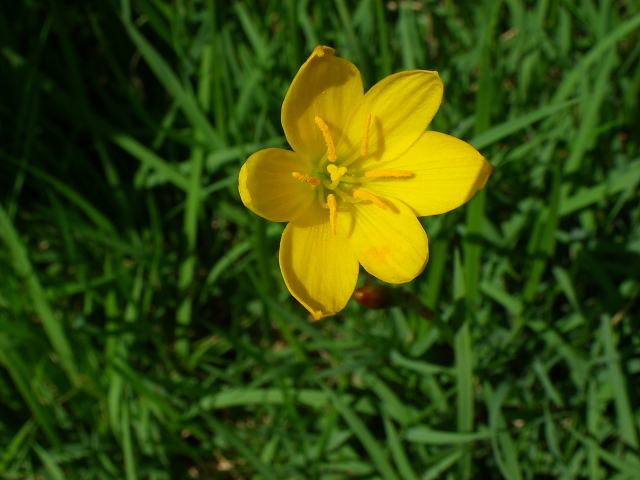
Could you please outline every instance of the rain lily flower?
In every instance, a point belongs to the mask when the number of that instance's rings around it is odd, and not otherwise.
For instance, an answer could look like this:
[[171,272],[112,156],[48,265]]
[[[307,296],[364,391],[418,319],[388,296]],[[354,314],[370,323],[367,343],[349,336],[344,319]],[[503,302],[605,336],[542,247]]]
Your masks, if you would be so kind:
[[332,48],[318,45],[296,75],[284,100],[281,119],[286,138],[293,151],[275,148],[260,150],[249,157],[239,173],[239,190],[243,203],[256,214],[275,222],[289,222],[282,235],[279,258],[284,280],[290,292],[317,320],[334,314],[344,308],[355,288],[360,264],[371,274],[388,283],[397,284],[410,281],[423,271],[428,259],[428,238],[417,217],[442,214],[462,205],[486,184],[493,168],[475,148],[455,137],[425,130],[442,102],[443,84],[437,72],[418,70],[400,72],[381,80],[365,94],[360,73],[353,63],[335,56]]

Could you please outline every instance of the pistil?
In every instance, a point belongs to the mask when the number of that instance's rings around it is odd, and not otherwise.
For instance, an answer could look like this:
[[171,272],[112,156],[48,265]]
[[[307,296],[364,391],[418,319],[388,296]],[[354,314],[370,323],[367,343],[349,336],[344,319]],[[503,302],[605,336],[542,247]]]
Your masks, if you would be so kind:
[[344,167],[338,167],[334,164],[327,165],[327,171],[329,172],[331,180],[330,189],[335,189],[338,185],[343,176],[347,173],[347,169]]

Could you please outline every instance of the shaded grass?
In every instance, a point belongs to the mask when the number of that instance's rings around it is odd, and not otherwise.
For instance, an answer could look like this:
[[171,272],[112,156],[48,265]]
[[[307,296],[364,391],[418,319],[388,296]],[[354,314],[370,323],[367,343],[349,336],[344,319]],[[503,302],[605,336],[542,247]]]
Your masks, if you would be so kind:
[[[4,478],[307,478],[328,479],[355,478],[639,478],[639,320],[640,213],[636,192],[639,184],[640,12],[635,2],[585,1],[423,2],[217,2],[126,0],[82,5],[30,2],[0,8],[1,122],[0,293],[0,469]],[[391,72],[414,67],[438,70],[446,84],[445,100],[432,128],[470,140],[497,168],[486,190],[462,209],[423,221],[430,237],[431,259],[425,273],[405,288],[438,313],[437,321],[428,323],[408,306],[382,311],[365,311],[353,303],[338,317],[311,324],[283,286],[276,255],[282,225],[264,223],[241,205],[236,187],[237,171],[248,154],[268,146],[286,146],[279,121],[281,101],[296,70],[317,43],[329,44],[360,67],[367,87]]]

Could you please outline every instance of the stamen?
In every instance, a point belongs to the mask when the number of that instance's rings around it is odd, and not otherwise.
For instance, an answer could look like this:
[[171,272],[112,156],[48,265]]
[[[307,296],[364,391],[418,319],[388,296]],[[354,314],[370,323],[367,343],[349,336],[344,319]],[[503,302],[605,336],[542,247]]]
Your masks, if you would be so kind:
[[413,176],[413,172],[404,170],[376,170],[372,171],[365,172],[365,177],[370,178],[383,178],[387,177],[400,178],[405,178]]
[[365,122],[365,128],[362,141],[361,150],[361,156],[365,156],[368,154],[369,142],[369,130],[371,122],[372,117],[371,113],[369,113]]
[[360,188],[353,191],[353,196],[354,198],[363,200],[367,200],[371,202],[380,208],[386,210],[389,208],[387,204],[371,193]]
[[337,235],[337,202],[335,194],[329,194],[327,197],[327,202],[329,207],[329,211],[331,231],[333,235]]
[[327,156],[329,161],[333,163],[337,160],[337,155],[335,145],[328,126],[320,116],[315,116],[314,120],[320,129],[323,135],[325,142],[327,146]]
[[320,179],[308,174],[304,174],[297,172],[292,172],[292,176],[296,179],[300,181],[308,183],[315,187],[316,186],[320,185],[321,182]]

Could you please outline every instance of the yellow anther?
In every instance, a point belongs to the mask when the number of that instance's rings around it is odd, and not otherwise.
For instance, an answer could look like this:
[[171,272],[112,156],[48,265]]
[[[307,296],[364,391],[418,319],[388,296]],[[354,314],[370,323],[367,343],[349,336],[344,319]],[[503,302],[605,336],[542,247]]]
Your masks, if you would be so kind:
[[327,202],[329,209],[330,225],[332,234],[335,235],[337,234],[337,200],[335,194],[329,194],[327,197]]
[[329,161],[333,163],[337,160],[337,156],[335,144],[332,137],[328,126],[323,119],[316,115],[314,119],[320,129],[323,135],[325,142],[327,146],[327,156]]
[[297,172],[292,172],[292,176],[296,179],[300,181],[308,183],[315,187],[316,186],[320,185],[321,182],[320,179],[308,174],[304,174]]
[[334,164],[331,164],[327,166],[327,171],[329,172],[331,180],[336,185],[347,172],[347,169],[344,167],[338,167]]
[[405,178],[413,176],[413,172],[404,170],[376,170],[372,171],[365,172],[365,177],[370,178],[385,178],[389,177],[398,178]]
[[370,112],[367,116],[365,123],[365,127],[362,141],[361,150],[361,155],[365,157],[368,153],[369,143],[369,130],[372,117]]
[[388,205],[381,200],[377,197],[368,191],[361,189],[356,189],[353,193],[353,197],[357,199],[366,200],[371,202],[380,208],[384,210],[388,210]]

